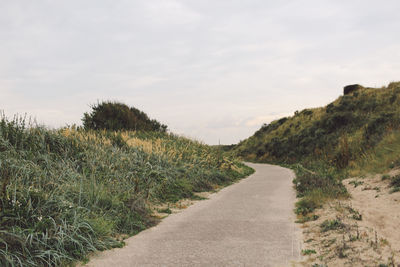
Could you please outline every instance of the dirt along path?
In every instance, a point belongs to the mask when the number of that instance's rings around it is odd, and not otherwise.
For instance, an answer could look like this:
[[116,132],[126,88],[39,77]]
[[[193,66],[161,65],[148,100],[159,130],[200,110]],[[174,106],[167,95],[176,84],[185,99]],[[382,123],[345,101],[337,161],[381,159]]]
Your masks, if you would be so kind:
[[206,200],[198,202],[179,213],[170,215],[155,227],[146,230],[126,240],[127,245],[123,248],[103,252],[92,258],[86,266],[111,266],[115,267],[130,266],[290,266],[292,260],[300,260],[301,241],[293,212],[295,198],[295,194],[292,186],[293,172],[281,167],[263,164],[248,164],[257,171],[251,176],[212,195]]

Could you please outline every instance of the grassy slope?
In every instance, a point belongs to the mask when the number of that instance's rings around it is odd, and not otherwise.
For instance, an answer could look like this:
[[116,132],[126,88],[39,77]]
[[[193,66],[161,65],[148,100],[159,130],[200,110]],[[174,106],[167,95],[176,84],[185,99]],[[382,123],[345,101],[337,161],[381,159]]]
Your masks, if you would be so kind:
[[150,134],[130,132],[89,132],[72,129],[49,130],[39,127],[26,127],[22,120],[7,121],[3,118],[0,123],[0,266],[39,266],[67,264],[77,259],[84,259],[88,252],[124,245],[117,238],[123,234],[132,235],[156,223],[147,207],[147,203],[175,201],[179,199],[193,196],[193,192],[212,189],[216,185],[225,185],[249,174],[252,170],[231,158],[223,157],[221,152],[203,144],[169,134],[154,133]]
[[298,175],[295,181],[299,196],[305,196],[298,204],[298,213],[306,214],[321,204],[325,199],[346,196],[346,192],[340,182],[342,178],[351,175],[360,175],[370,172],[382,172],[390,168],[400,165],[400,82],[381,88],[364,88],[348,95],[342,96],[326,107],[302,110],[291,117],[281,119],[264,126],[252,136],[238,144],[233,150],[238,155],[248,160],[284,164],[293,164]]

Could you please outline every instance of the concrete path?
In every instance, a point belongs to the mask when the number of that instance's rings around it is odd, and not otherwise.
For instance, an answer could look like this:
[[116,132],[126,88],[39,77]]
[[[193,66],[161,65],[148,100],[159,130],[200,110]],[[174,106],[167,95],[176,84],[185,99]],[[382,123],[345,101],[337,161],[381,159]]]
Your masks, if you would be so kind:
[[290,260],[300,260],[300,244],[298,236],[299,231],[294,222],[295,218],[293,212],[295,196],[292,186],[293,173],[289,170],[281,167],[263,164],[248,164],[257,171],[251,176],[212,195],[210,199],[199,202],[179,213],[170,215],[155,227],[146,230],[133,237],[127,239],[127,245],[123,248],[104,252],[92,259],[87,266],[111,266],[115,267],[132,266],[276,266],[290,266]]

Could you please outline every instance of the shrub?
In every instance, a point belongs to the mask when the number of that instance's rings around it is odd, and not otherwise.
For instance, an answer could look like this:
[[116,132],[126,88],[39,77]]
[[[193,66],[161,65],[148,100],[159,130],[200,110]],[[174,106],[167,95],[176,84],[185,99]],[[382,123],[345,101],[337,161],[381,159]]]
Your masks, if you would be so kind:
[[316,254],[316,251],[313,249],[305,249],[307,250],[303,250],[301,251],[302,255],[307,255]]
[[391,179],[390,186],[393,187],[390,191],[390,193],[392,193],[399,192],[400,190],[400,175],[397,175],[395,176]]
[[305,216],[306,215],[309,213],[313,212],[315,209],[321,206],[319,202],[318,204],[314,199],[310,198],[303,198],[296,203],[296,207],[295,212],[296,214]]
[[113,131],[122,130],[153,131],[166,132],[167,126],[160,123],[158,121],[149,119],[147,114],[131,106],[131,108],[124,104],[116,102],[103,102],[92,106],[92,113],[85,113],[82,120],[85,129],[102,130],[111,130]]
[[322,232],[326,232],[332,230],[342,229],[344,226],[344,225],[340,220],[336,219],[334,220],[325,220],[320,226]]

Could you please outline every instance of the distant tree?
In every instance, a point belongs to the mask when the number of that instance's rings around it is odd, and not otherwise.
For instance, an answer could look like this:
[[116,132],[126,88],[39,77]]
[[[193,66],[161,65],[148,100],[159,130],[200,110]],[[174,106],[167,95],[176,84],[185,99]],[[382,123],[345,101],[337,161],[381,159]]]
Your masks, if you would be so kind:
[[111,130],[127,130],[150,131],[167,132],[167,126],[155,120],[150,119],[147,114],[133,107],[129,107],[125,104],[116,102],[105,101],[92,106],[92,111],[89,113],[84,113],[83,122],[84,129],[91,129],[98,130],[102,129]]

